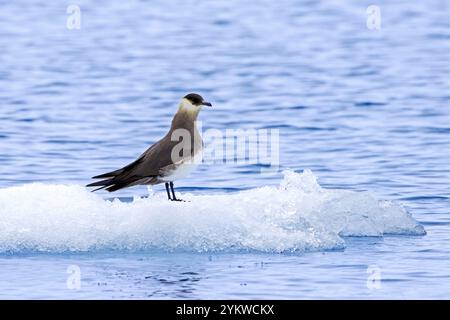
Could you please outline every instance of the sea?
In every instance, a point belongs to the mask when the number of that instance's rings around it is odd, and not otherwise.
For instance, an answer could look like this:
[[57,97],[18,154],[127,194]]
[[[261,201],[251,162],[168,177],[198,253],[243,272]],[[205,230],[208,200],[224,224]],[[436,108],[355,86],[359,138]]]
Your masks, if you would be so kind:
[[[309,1],[305,0],[255,1],[220,0],[88,1],[56,2],[16,0],[0,2],[0,299],[450,299],[450,3],[446,1]],[[90,177],[125,166],[165,135],[181,98],[192,91],[200,94],[214,106],[200,112],[199,119],[205,144],[215,150],[213,161],[202,161],[188,178],[175,182],[176,194],[186,202],[168,202],[163,185],[137,186],[112,193],[101,191],[94,193],[84,186],[92,181]],[[247,151],[241,158],[228,147],[231,140]],[[257,145],[247,138],[247,134],[257,135]],[[266,157],[260,154],[267,144]]]

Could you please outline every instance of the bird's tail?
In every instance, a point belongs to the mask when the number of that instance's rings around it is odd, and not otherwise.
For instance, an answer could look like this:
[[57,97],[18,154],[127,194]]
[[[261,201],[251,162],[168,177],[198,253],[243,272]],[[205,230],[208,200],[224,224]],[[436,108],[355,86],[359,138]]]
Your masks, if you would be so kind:
[[111,179],[107,179],[99,181],[86,185],[86,187],[100,187],[90,191],[93,192],[106,188],[110,187],[114,185],[115,185],[114,180],[114,178],[109,178]]
[[86,187],[100,187],[93,190],[91,191],[94,192],[103,189],[107,190],[109,192],[113,192],[126,187],[135,185],[142,178],[134,177],[130,177],[126,179],[121,179],[118,177],[111,177],[113,178],[106,179],[99,181],[86,185]]
[[91,191],[93,192],[98,190],[105,189],[110,192],[113,192],[123,188],[135,185],[149,177],[136,176],[133,172],[133,169],[141,163],[144,157],[140,157],[139,159],[128,165],[120,169],[103,174],[99,175],[93,177],[93,179],[104,179],[87,185],[86,187],[100,187]]

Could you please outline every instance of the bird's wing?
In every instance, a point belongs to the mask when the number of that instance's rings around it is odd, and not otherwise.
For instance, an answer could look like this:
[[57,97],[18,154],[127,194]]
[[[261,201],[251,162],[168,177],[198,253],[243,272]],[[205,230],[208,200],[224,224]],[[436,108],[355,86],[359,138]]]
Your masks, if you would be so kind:
[[95,179],[105,179],[100,181],[89,184],[88,187],[101,187],[93,191],[95,191],[103,188],[111,192],[130,186],[150,181],[158,176],[161,174],[161,168],[167,167],[173,165],[171,154],[173,148],[179,141],[171,141],[171,139],[166,136],[148,149],[136,160],[128,165],[120,169],[93,177]]
[[158,176],[160,173],[160,169],[166,166],[174,164],[173,163],[171,154],[174,146],[179,142],[173,141],[166,137],[154,145],[141,155],[140,160],[134,167],[124,173],[137,176],[144,177]]
[[181,153],[176,155],[176,164],[172,157],[172,153],[175,149],[174,148],[181,142],[176,140],[172,142],[170,132],[165,137],[142,154],[138,162],[131,168],[123,172],[123,174],[128,173],[135,176],[144,177],[158,176],[164,174],[168,169],[172,169],[177,164],[193,157],[195,152],[202,149],[202,141],[195,141],[193,136],[191,142],[192,147],[189,152],[181,147],[180,149]]

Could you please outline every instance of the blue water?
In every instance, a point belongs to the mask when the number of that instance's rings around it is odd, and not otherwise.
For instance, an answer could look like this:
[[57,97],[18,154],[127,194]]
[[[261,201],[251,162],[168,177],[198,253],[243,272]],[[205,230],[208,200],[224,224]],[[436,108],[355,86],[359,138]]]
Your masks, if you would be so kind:
[[[449,298],[450,288],[450,4],[446,1],[377,1],[381,11],[381,30],[369,30],[366,25],[368,1],[260,1],[246,4],[240,1],[169,1],[77,2],[81,9],[81,30],[66,29],[66,4],[52,4],[42,1],[1,2],[0,22],[0,190],[31,183],[85,185],[91,176],[126,165],[165,133],[179,99],[188,92],[199,92],[215,105],[213,109],[202,111],[203,129],[252,128],[280,128],[280,173],[270,176],[260,174],[260,165],[202,165],[188,178],[177,183],[178,191],[195,195],[230,194],[263,186],[277,186],[283,178],[281,170],[312,170],[323,188],[369,191],[382,199],[402,204],[426,230],[426,236],[390,235],[371,237],[345,237],[345,246],[326,250],[272,252],[268,250],[142,250],[112,250],[62,251],[43,250],[21,242],[26,250],[3,250],[0,256],[0,298],[295,298],[389,298]],[[31,219],[14,221],[14,212],[0,218],[0,244],[13,245],[14,236],[1,231],[33,220],[33,208],[17,216]],[[81,269],[81,289],[69,289],[67,268],[73,264]],[[126,202],[149,193],[145,187],[136,187],[115,194]],[[46,197],[41,204],[13,197],[1,206],[46,207]],[[62,238],[41,237],[50,249],[62,245]],[[376,287],[370,285],[370,270],[380,270],[380,281]],[[103,198],[111,198],[111,194],[99,193]],[[160,185],[153,191],[164,194]]]

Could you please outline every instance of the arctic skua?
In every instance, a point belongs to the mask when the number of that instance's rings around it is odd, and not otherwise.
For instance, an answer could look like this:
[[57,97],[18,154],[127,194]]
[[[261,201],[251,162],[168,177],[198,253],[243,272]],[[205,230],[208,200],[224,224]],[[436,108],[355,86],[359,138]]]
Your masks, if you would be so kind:
[[104,189],[110,192],[137,185],[153,185],[165,183],[168,199],[172,201],[183,201],[176,198],[173,181],[186,177],[195,166],[201,153],[203,142],[197,128],[196,121],[199,113],[203,106],[212,107],[211,103],[207,102],[198,94],[190,93],[181,100],[168,132],[163,138],[150,147],[135,161],[120,169],[93,177],[93,179],[104,179],[90,184],[86,187],[100,187],[92,191]]

